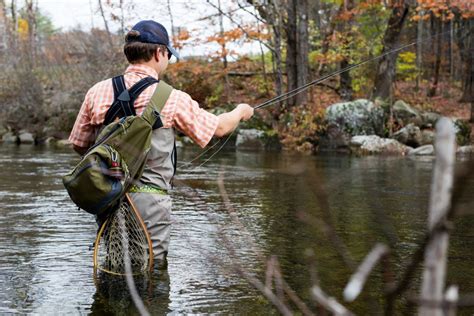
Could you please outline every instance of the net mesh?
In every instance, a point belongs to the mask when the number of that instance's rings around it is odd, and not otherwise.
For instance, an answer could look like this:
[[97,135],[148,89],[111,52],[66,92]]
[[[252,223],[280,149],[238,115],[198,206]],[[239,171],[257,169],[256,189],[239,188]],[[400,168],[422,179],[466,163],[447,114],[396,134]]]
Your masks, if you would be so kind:
[[128,251],[128,256],[130,261],[133,274],[142,273],[150,269],[149,262],[151,252],[146,233],[139,219],[129,203],[124,199],[119,207],[107,220],[103,225],[106,225],[99,232],[97,239],[95,253],[95,263],[97,268],[103,271],[122,275],[126,274],[125,265],[125,251]]

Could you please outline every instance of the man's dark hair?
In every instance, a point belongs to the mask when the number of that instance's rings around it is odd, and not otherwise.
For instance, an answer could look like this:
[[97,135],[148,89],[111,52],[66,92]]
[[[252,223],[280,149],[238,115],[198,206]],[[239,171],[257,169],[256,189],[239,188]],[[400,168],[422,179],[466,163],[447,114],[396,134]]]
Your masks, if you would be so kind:
[[147,62],[151,60],[155,53],[158,47],[162,53],[168,51],[165,45],[156,44],[148,43],[144,43],[137,41],[140,35],[138,31],[131,30],[133,31],[128,32],[125,38],[124,53],[127,59],[130,64],[135,64],[141,62]]

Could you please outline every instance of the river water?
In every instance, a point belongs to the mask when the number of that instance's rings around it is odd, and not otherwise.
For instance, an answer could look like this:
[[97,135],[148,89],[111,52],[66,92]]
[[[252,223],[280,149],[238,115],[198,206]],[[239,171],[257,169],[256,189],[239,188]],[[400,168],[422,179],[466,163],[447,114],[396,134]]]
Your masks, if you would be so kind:
[[[277,314],[276,310],[233,268],[238,267],[261,280],[265,281],[265,260],[274,255],[278,260],[284,278],[297,294],[312,308],[310,267],[315,266],[320,284],[326,292],[342,301],[342,290],[351,273],[325,232],[323,223],[329,219],[357,264],[378,241],[392,246],[392,269],[396,274],[407,264],[426,228],[427,209],[433,160],[428,159],[389,158],[385,157],[309,156],[270,153],[228,152],[221,153],[204,166],[193,170],[183,167],[179,171],[178,182],[174,192],[173,227],[168,269],[155,272],[151,278],[137,277],[135,282],[147,308],[153,315],[173,314],[233,314],[260,315]],[[91,245],[97,228],[92,217],[74,206],[63,189],[60,176],[69,170],[78,157],[70,151],[57,151],[35,147],[2,145],[0,151],[0,314],[137,314],[123,279],[93,274]],[[468,191],[462,198],[463,210],[455,222],[450,241],[448,284],[458,284],[461,293],[474,293],[474,215],[469,204],[474,198],[474,180],[470,179]],[[345,305],[358,314],[380,314],[383,309],[381,269],[377,269],[369,280],[364,293],[357,301]],[[397,301],[397,313],[409,314],[415,311],[405,298]],[[216,181],[221,178],[231,205],[224,208],[222,193]],[[188,161],[196,155],[196,151],[181,150],[181,161]],[[419,273],[416,274],[409,296],[418,291]],[[471,314],[473,310],[465,309],[460,314]],[[315,262],[308,254],[314,252]]]

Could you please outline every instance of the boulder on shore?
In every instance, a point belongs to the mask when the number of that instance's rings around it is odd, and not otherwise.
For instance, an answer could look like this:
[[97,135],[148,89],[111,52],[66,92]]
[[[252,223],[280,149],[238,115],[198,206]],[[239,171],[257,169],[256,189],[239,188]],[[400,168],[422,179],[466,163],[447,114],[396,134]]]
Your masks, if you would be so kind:
[[18,138],[19,138],[19,143],[22,144],[33,144],[35,143],[35,139],[33,135],[33,134],[30,133],[25,131],[20,131]]
[[372,102],[364,99],[360,99],[355,101],[334,104],[327,108],[325,114],[325,118],[329,126],[335,126],[341,131],[351,136],[362,135],[382,135],[384,130],[384,113],[383,109]]
[[422,127],[426,127],[433,128],[436,124],[438,120],[442,117],[442,115],[434,112],[423,112],[421,113],[422,121]]
[[393,139],[382,138],[375,135],[371,135],[367,136],[363,135],[364,136],[355,136],[351,138],[350,145],[351,151],[356,154],[361,155],[373,154],[394,155],[405,155],[411,148]]
[[235,143],[235,147],[240,150],[266,150],[264,149],[273,150],[281,150],[281,145],[278,138],[278,135],[276,134],[269,135],[263,131],[255,129],[240,129],[237,135]]
[[408,154],[410,156],[432,156],[435,154],[435,150],[433,145],[429,144],[430,145],[425,145],[409,151]]
[[401,143],[411,147],[418,147],[422,144],[423,140],[422,133],[419,127],[414,125],[412,122],[392,135],[392,138],[400,142]]
[[455,152],[459,155],[464,156],[469,156],[474,157],[474,145],[467,145],[469,146],[464,146],[458,147],[457,152]]
[[394,118],[398,121],[400,125],[404,126],[412,123],[417,126],[421,125],[423,121],[420,112],[416,109],[412,107],[402,100],[399,100],[394,103],[392,107],[392,111]]
[[255,129],[240,129],[237,135],[235,146],[239,149],[258,150],[262,150],[266,147],[263,139],[265,132]]
[[456,141],[458,145],[462,146],[466,145],[470,143],[471,129],[471,127],[468,121],[460,119],[454,118],[451,120],[453,121],[456,134]]
[[61,139],[63,140],[58,140],[56,143],[56,147],[59,148],[72,148],[73,146],[73,144],[67,139]]
[[434,131],[429,129],[426,129],[421,131],[422,138],[421,145],[426,145],[433,144],[434,142],[435,137],[435,133]]
[[18,144],[19,140],[17,135],[16,135],[12,132],[8,132],[2,136],[2,142],[8,144]]

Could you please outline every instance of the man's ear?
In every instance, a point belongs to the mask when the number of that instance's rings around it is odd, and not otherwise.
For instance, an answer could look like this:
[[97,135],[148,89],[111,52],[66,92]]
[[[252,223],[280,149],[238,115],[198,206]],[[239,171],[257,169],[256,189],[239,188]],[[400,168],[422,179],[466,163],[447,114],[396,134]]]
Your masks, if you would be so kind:
[[159,62],[160,48],[158,48],[155,50],[154,57],[156,62]]

